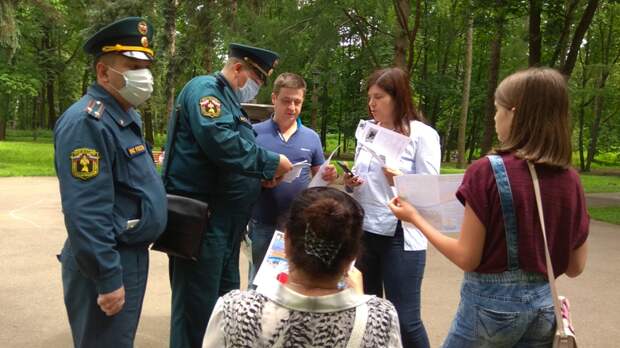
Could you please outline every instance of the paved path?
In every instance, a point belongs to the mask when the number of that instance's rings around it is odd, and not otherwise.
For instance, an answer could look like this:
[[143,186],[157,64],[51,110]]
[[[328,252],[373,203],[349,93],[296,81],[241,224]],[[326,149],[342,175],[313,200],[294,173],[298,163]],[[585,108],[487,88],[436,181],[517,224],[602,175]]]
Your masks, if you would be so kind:
[[[0,260],[0,342],[2,347],[70,347],[72,343],[62,298],[62,289],[60,279],[60,266],[54,255],[59,252],[66,235],[59,203],[58,185],[55,178],[1,178],[0,183]],[[575,279],[561,278],[559,282],[560,291],[571,299],[575,325],[577,329],[581,347],[615,347],[615,337],[620,336],[617,315],[620,311],[620,267],[620,226],[593,221],[591,225],[591,246],[587,269],[583,275]],[[423,316],[433,347],[439,346],[446,333],[457,306],[459,286],[463,274],[431,247],[428,253],[426,275],[423,287]],[[167,347],[170,304],[170,293],[167,275],[167,258],[162,254],[153,251],[145,303],[136,341],[136,347]]]

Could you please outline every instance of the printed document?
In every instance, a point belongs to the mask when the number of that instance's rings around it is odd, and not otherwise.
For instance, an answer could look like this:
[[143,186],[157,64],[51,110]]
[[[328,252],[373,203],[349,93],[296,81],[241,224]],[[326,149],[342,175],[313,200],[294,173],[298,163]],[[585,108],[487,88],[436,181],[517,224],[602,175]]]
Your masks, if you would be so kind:
[[455,232],[459,232],[463,219],[464,207],[456,198],[455,194],[461,183],[463,178],[463,174],[436,175],[406,174],[394,177],[396,190],[399,196],[412,204],[429,223],[439,230],[445,233]]
[[321,186],[326,186],[330,183],[326,181],[322,178],[322,177],[325,171],[326,166],[329,165],[331,160],[333,156],[336,152],[338,150],[339,146],[337,146],[331,153],[329,156],[325,161],[320,167],[316,174],[312,179],[308,186],[308,188],[316,187]]
[[391,130],[385,128],[365,120],[360,120],[357,128],[355,134],[357,141],[376,157],[380,159],[389,166],[397,166],[398,162],[410,141],[409,137]]
[[285,174],[282,180],[283,181],[289,183],[293,182],[295,179],[299,177],[303,168],[306,167],[310,166],[310,165],[307,160],[303,160],[305,161],[298,162],[292,165],[292,170]]
[[282,272],[288,272],[288,262],[285,255],[284,246],[284,233],[276,230],[269,245],[268,249],[257,273],[254,279],[253,284],[257,286],[257,290],[263,287],[273,287],[277,286],[277,276]]

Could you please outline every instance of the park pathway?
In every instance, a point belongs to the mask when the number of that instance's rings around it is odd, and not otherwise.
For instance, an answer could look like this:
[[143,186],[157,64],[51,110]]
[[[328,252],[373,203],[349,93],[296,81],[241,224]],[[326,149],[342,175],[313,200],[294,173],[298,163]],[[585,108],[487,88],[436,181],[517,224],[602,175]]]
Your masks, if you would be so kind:
[[[36,178],[0,178],[0,260],[0,340],[2,347],[71,347],[71,339],[62,298],[62,288],[60,280],[60,266],[55,256],[60,250],[66,235],[61,214],[57,179],[52,177]],[[563,277],[559,280],[560,292],[570,297],[574,319],[581,347],[616,347],[614,337],[620,336],[620,328],[616,314],[620,312],[620,247],[620,226],[591,221],[590,254],[587,267],[583,275],[575,279]],[[423,316],[433,347],[439,346],[446,333],[457,306],[459,287],[462,273],[431,247],[429,251],[423,289]],[[162,253],[152,252],[148,287],[141,322],[137,334],[136,347],[151,348],[167,347],[170,306],[170,293],[167,274],[167,259]],[[588,203],[595,205],[620,204],[620,193],[588,195]],[[246,278],[246,261],[242,260],[242,279]]]

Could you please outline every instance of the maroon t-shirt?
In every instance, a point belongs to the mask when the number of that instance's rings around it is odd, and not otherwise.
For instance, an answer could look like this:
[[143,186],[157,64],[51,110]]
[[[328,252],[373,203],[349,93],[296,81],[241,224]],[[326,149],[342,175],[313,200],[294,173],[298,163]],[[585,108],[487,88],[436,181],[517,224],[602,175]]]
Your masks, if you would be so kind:
[[[567,169],[537,164],[536,168],[539,179],[548,242],[555,276],[563,274],[567,269],[570,252],[583,244],[588,236],[589,221],[584,194],[577,172],[573,169]],[[486,228],[486,235],[480,264],[475,271],[481,273],[496,273],[505,271],[507,267],[507,254],[504,225],[499,196],[492,168],[487,158],[481,158],[473,163],[466,171],[462,184],[456,194],[461,203],[469,205]],[[526,161],[518,158],[513,154],[502,155],[510,183],[517,223],[519,252],[519,265],[522,270],[546,274],[546,265],[544,249],[532,180]]]

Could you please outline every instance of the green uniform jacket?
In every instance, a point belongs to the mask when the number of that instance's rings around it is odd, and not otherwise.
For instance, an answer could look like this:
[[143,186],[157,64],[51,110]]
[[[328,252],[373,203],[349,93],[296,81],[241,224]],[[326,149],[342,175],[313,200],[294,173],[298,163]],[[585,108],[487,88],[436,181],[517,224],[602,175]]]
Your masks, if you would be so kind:
[[215,203],[249,210],[256,201],[260,192],[260,179],[272,179],[279,162],[279,154],[259,148],[255,142],[255,134],[246,113],[242,109],[237,97],[223,75],[217,74],[197,77],[188,82],[179,95],[176,102],[176,114],[179,118],[177,126],[173,150],[171,144],[175,122],[175,112],[170,119],[166,149],[167,153],[164,166],[168,171],[165,183],[167,191],[203,200],[210,204]]

